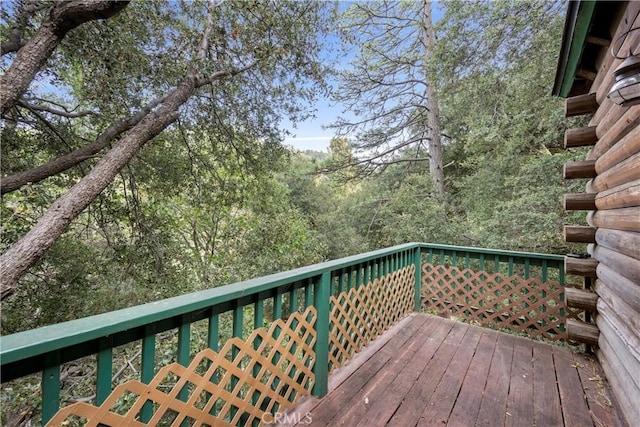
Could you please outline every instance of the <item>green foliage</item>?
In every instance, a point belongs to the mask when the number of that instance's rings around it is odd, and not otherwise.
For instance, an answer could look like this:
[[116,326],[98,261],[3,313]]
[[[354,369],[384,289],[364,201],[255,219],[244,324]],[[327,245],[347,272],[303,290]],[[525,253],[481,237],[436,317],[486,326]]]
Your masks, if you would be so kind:
[[[237,3],[215,2],[206,62],[194,59],[206,24],[208,2],[132,2],[123,12],[110,19],[89,22],[69,32],[25,96],[30,102],[90,113],[71,118],[18,106],[11,114],[19,121],[3,120],[2,175],[8,175],[33,168],[92,141],[111,124],[137,112],[153,100],[164,95],[183,78],[188,67],[194,66],[199,77],[256,63],[255,68],[197,90],[181,110],[176,124],[147,144],[96,200],[77,218],[67,232],[21,281],[19,293],[3,303],[2,318],[3,334],[132,305],[322,260],[324,246],[318,241],[306,218],[288,202],[288,190],[272,176],[286,165],[286,150],[279,144],[283,134],[280,124],[285,118],[294,123],[310,116],[309,105],[324,88],[325,65],[319,60],[323,37],[329,27],[336,5],[297,1]],[[95,159],[86,159],[80,166],[3,196],[1,250],[6,250],[32,227],[50,204],[95,165]],[[3,13],[3,36],[19,7],[18,3]],[[30,19],[36,29],[42,14]]]
[[[330,153],[287,153],[277,142],[279,117],[303,118],[307,111],[302,107],[322,85],[323,67],[318,61],[319,37],[331,12],[320,13],[319,4],[291,2],[274,11],[223,4],[218,11],[220,43],[226,34],[228,55],[241,55],[254,41],[265,39],[260,48],[274,51],[274,60],[261,65],[260,78],[240,76],[197,94],[175,126],[144,147],[110,187],[76,221],[68,232],[24,279],[18,296],[3,304],[2,320],[5,333],[112,309],[408,241],[425,241],[560,253],[568,248],[561,241],[561,224],[581,219],[561,211],[561,194],[584,183],[565,184],[560,178],[560,166],[577,153],[565,153],[560,147],[564,126],[559,100],[549,97],[562,21],[556,2],[451,2],[444,4],[445,15],[438,25],[439,50],[427,66],[438,79],[443,121],[449,138],[445,144],[447,200],[437,196],[426,169],[402,161],[417,154],[399,149],[380,175],[363,176],[358,166],[335,173],[319,172],[359,158],[345,139],[334,138]],[[138,108],[161,93],[182,75],[201,24],[200,3],[183,2],[174,8],[155,2],[136,3],[112,20],[87,24],[72,32],[47,67],[51,83],[68,89],[63,96],[97,112],[74,121],[57,118],[58,135],[41,121],[30,128],[5,124],[2,150],[4,174],[30,168],[86,141],[113,119]],[[4,196],[2,202],[2,247],[3,251],[35,223],[47,206],[92,165],[88,160],[83,166]],[[346,14],[355,32],[370,10],[353,5]],[[417,21],[411,19],[401,34],[413,34]],[[414,11],[404,2],[398,10],[409,17]],[[215,64],[203,64],[203,70],[216,71]],[[221,63],[235,59],[219,54]],[[302,12],[307,19],[293,22]],[[378,73],[375,61],[368,64]],[[102,30],[108,37],[95,37]],[[366,49],[377,47],[371,40]]]
[[[395,32],[384,36],[382,21],[374,39],[365,40],[365,54],[345,76],[355,79],[365,71],[386,76],[384,54],[393,54],[397,63],[416,61],[436,78],[446,138],[444,143],[446,198],[438,196],[426,167],[405,160],[425,156],[425,149],[400,146],[379,158],[385,161],[376,174],[362,165],[327,173],[339,165],[358,163],[365,153],[360,153],[343,138],[333,138],[330,153],[288,153],[278,142],[282,136],[277,124],[285,117],[302,120],[310,111],[304,107],[324,85],[325,64],[320,64],[321,36],[328,27],[331,11],[323,10],[320,2],[224,3],[218,11],[217,60],[202,65],[203,72],[215,72],[219,66],[269,51],[276,53],[255,72],[198,92],[175,125],[148,143],[21,282],[18,292],[2,305],[2,329],[5,334],[168,297],[410,241],[558,253],[576,250],[562,241],[562,224],[583,223],[583,214],[562,211],[562,193],[581,191],[585,182],[561,180],[561,167],[567,160],[583,157],[583,151],[562,151],[562,136],[566,126],[560,100],[550,97],[562,23],[559,3],[542,1],[456,2],[443,3],[444,15],[438,25],[438,52],[425,64],[421,50],[397,37],[414,35],[418,27],[412,2],[370,4],[388,13],[395,10],[408,19],[393,23]],[[90,141],[114,120],[135,111],[176,83],[193,57],[189,54],[202,31],[202,2],[135,2],[116,18],[83,26],[71,32],[47,66],[44,81],[64,90],[45,95],[96,112],[73,121],[49,116],[19,126],[3,122],[2,175],[31,168]],[[71,170],[3,196],[0,207],[2,216],[0,249],[4,251],[34,224],[50,204],[92,166],[92,159]],[[408,101],[396,117],[372,125],[364,118],[370,143],[398,129],[392,119],[408,122],[417,142],[423,120]],[[352,37],[367,39],[361,32],[372,10],[353,3],[346,13]],[[22,407],[25,395],[38,399],[36,383],[25,379],[9,396],[2,403]],[[176,336],[159,339],[158,357],[163,364],[173,361]],[[358,115],[370,107],[387,108],[389,92],[381,89],[372,96],[370,106],[352,110]],[[423,81],[403,86],[410,100],[421,101]],[[204,346],[205,327],[193,328],[198,347]],[[231,318],[221,316],[221,331],[230,336]],[[355,100],[360,94],[346,90],[339,96]],[[407,66],[401,78],[416,71]]]

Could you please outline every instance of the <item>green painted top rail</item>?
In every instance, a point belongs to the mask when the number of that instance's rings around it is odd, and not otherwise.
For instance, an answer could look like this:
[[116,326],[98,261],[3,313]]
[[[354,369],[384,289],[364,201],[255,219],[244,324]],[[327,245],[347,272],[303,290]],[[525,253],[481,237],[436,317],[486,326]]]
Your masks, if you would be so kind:
[[232,284],[183,295],[141,305],[43,327],[6,336],[0,337],[0,363],[4,365],[26,358],[56,350],[146,325],[165,319],[188,314],[274,289],[280,286],[318,276],[324,273],[373,260],[405,250],[416,249],[419,245],[415,242],[312,265]]
[[421,243],[414,242],[304,267],[257,278],[229,285],[214,288],[102,314],[43,327],[11,335],[0,337],[0,364],[4,366],[24,359],[37,357],[53,351],[60,350],[140,328],[159,322],[204,311],[212,307],[228,304],[267,292],[289,284],[379,259],[405,251],[414,251],[418,249],[423,253],[430,250],[461,254],[493,256],[505,260],[510,258],[516,261],[522,259],[549,261],[549,267],[561,267],[563,256],[456,246]]
[[416,243],[423,250],[444,251],[445,254],[452,253],[468,253],[471,257],[476,258],[482,255],[487,256],[487,255],[499,257],[500,260],[507,260],[511,258],[514,260],[522,259],[551,261],[550,266],[564,263],[564,255],[547,254],[502,250],[481,248],[425,243]]

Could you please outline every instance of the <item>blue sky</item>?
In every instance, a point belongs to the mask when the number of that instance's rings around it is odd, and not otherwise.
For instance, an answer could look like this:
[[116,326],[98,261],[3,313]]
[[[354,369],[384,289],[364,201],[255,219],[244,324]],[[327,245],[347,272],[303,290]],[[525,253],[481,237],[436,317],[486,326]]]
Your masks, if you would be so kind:
[[298,124],[297,129],[291,128],[288,130],[296,137],[285,139],[284,144],[301,151],[306,150],[327,151],[330,141],[334,134],[334,130],[330,129],[323,129],[323,126],[334,122],[341,113],[341,106],[333,105],[330,100],[325,98],[318,101],[315,105],[317,111],[315,119],[310,119],[305,122]]
[[[335,132],[333,129],[325,129],[322,127],[333,123],[341,115],[349,118],[348,112],[342,113],[343,105],[336,105],[326,97],[318,100],[314,107],[317,108],[316,117],[298,124],[296,128],[288,127],[291,125],[285,125],[294,137],[285,138],[284,144],[298,150],[328,151],[329,143]],[[433,12],[435,21],[439,20],[443,13],[441,1],[433,1]],[[342,2],[341,9],[346,9],[351,2]],[[339,65],[346,65],[345,62]]]

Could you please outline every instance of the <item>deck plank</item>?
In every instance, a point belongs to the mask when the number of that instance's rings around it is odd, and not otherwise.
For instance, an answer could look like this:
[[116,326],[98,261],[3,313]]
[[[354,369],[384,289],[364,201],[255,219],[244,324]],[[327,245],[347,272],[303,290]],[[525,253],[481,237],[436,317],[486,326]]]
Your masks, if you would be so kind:
[[391,426],[442,425],[461,427],[485,425],[627,427],[616,408],[602,370],[594,358],[572,352],[568,349],[424,314],[415,314],[373,346],[365,357],[354,359],[355,364],[341,374],[337,387],[321,400],[310,396],[304,404],[305,412],[299,414],[300,425],[325,426]]
[[588,356],[580,354],[573,354],[574,364],[577,368],[584,392],[586,396],[588,406],[595,425],[599,427],[621,427],[626,425],[619,414],[611,410],[613,403],[613,399],[601,367],[593,356]]
[[377,422],[381,424],[381,420],[390,418],[400,404],[407,391],[420,375],[421,370],[406,368],[409,364],[414,365],[416,360],[425,361],[430,360],[449,333],[453,325],[446,322],[440,322],[438,318],[433,317],[428,326],[431,334],[428,339],[421,338],[419,331],[416,331],[415,341],[421,345],[409,359],[401,359],[396,366],[405,366],[403,370],[395,370],[395,366],[389,364],[385,367],[386,381],[378,384],[377,389],[372,387],[366,391],[357,405],[353,406],[349,411],[335,420],[337,425],[351,426],[360,423]]
[[534,370],[534,388],[533,393],[535,424],[542,426],[552,426],[563,425],[563,419],[561,411],[552,350],[551,346],[535,342],[533,343]]
[[489,380],[487,382],[477,419],[476,425],[483,426],[489,426],[504,425],[506,414],[507,400],[511,373],[511,369],[513,353],[513,341],[510,336],[501,333],[498,337],[488,376]]
[[482,392],[485,388],[492,359],[498,335],[497,332],[485,329],[476,350],[468,370],[467,370],[461,390],[456,400],[448,421],[448,425],[459,427],[467,427],[475,424],[482,399]]
[[553,347],[553,355],[555,364],[562,411],[565,424],[571,426],[594,426],[587,403],[584,398],[576,398],[575,391],[580,390],[582,386],[577,368],[572,355],[568,349],[559,347]]
[[505,423],[506,426],[512,426],[516,427],[526,425],[534,425],[534,413],[533,402],[531,398],[533,394],[533,350],[532,341],[524,338],[514,337],[513,357],[511,371],[511,378],[508,396]]
[[419,316],[410,322],[408,326],[399,331],[390,341],[371,358],[364,363],[360,368],[331,393],[324,398],[322,404],[322,411],[311,411],[314,426],[335,425],[332,418],[349,410],[362,395],[361,391],[371,380],[375,381],[376,375],[398,352],[404,353],[411,352],[411,348],[407,343],[413,335],[428,320]]
[[[426,365],[422,371],[419,378],[414,383],[392,418],[388,422],[388,426],[413,426],[417,424],[424,409],[426,404],[430,399],[441,379],[445,373],[456,351],[470,326],[464,323],[456,322],[450,333],[440,346],[434,356]],[[374,420],[367,417],[365,421],[369,421],[369,426]],[[377,421],[382,423],[386,420],[378,418]]]
[[417,426],[425,426],[442,425],[446,424],[454,404],[459,393],[466,373],[469,367],[479,341],[482,335],[482,328],[470,326],[463,339],[464,345],[459,346],[445,373],[425,408],[419,421]]

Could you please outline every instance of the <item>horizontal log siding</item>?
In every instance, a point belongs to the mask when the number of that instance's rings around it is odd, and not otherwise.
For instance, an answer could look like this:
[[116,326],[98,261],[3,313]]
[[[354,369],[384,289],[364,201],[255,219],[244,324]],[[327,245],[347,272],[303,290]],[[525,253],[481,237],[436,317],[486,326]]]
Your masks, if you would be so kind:
[[[595,291],[598,296],[596,323],[600,330],[597,354],[624,414],[630,425],[640,419],[640,407],[635,400],[640,394],[640,288],[640,105],[624,108],[614,104],[605,97],[613,81],[612,72],[622,61],[608,55],[597,64],[598,73],[590,92],[595,94],[599,106],[590,121],[589,128],[596,128],[597,140],[585,158],[576,160],[595,161],[596,176],[587,183],[587,193],[595,194],[595,209],[587,214],[587,224],[596,229],[595,244],[589,246],[589,251],[598,264]],[[630,2],[616,31],[620,34],[632,27],[640,26],[640,3]],[[624,45],[640,42],[640,32],[633,32]],[[628,51],[628,45],[619,49]]]

